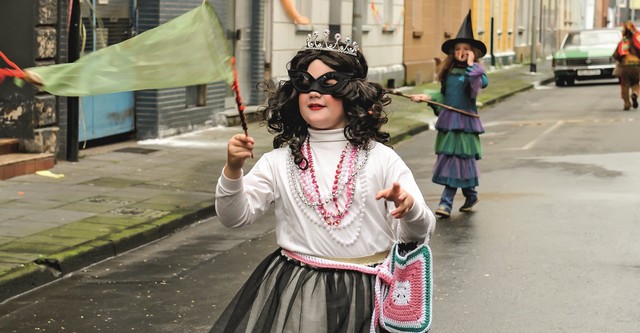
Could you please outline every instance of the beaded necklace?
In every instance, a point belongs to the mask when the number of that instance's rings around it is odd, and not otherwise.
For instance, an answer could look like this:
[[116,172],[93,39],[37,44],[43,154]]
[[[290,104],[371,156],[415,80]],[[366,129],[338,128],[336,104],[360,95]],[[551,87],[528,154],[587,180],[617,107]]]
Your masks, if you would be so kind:
[[[347,143],[342,151],[336,169],[330,193],[325,195],[321,193],[316,176],[315,166],[310,145],[307,139],[303,144],[301,150],[308,162],[308,167],[305,171],[298,168],[290,154],[287,162],[289,171],[290,184],[296,196],[296,202],[305,214],[317,225],[322,227],[328,231],[334,240],[344,245],[353,245],[359,236],[364,210],[366,195],[366,179],[360,179],[361,187],[357,192],[361,196],[359,206],[353,211],[353,205],[358,183],[358,176],[363,177],[361,171],[367,163],[369,152],[368,148],[362,149]],[[351,238],[347,240],[337,236],[336,232],[351,226],[355,220],[356,233],[350,232]]]
[[[341,152],[340,159],[336,168],[333,185],[329,197],[323,201],[316,177],[313,158],[308,140],[302,145],[302,151],[308,161],[308,169],[300,171],[300,177],[306,179],[305,183],[311,185],[313,192],[309,190],[309,187],[303,187],[304,194],[307,199],[315,208],[326,223],[332,226],[338,226],[348,211],[353,201],[353,196],[355,188],[355,183],[352,178],[355,174],[356,167],[355,163],[357,159],[358,148],[352,146],[348,143]],[[340,209],[338,202],[338,189],[346,189],[346,202],[343,209]],[[346,182],[342,183],[344,176],[348,177]],[[332,201],[334,210],[329,206]],[[348,153],[347,163],[344,162]]]

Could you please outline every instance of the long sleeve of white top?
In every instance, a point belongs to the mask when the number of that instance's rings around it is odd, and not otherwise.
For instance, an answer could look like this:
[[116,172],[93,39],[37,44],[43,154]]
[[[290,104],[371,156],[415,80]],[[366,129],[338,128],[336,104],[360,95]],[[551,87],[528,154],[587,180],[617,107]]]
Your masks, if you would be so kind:
[[[403,241],[415,241],[428,240],[435,227],[435,217],[427,206],[410,170],[397,154],[390,148],[380,144],[376,144],[370,151],[369,158],[357,185],[350,211],[347,215],[352,214],[343,220],[344,228],[330,230],[318,216],[314,217],[315,211],[296,200],[296,196],[290,182],[291,176],[287,167],[288,148],[277,149],[262,156],[248,173],[238,180],[227,179],[223,173],[218,181],[216,192],[216,212],[221,222],[227,227],[238,227],[254,223],[275,203],[276,235],[279,246],[291,250],[314,255],[334,257],[358,257],[388,250],[396,239]],[[344,142],[319,142],[312,144],[320,188],[325,194],[330,191],[336,164]],[[398,182],[402,188],[413,196],[414,204],[408,213],[400,220],[395,219],[388,213],[396,208],[393,203],[383,199],[375,201],[375,195],[380,190],[390,188],[394,182]],[[360,212],[356,207],[364,207]]]

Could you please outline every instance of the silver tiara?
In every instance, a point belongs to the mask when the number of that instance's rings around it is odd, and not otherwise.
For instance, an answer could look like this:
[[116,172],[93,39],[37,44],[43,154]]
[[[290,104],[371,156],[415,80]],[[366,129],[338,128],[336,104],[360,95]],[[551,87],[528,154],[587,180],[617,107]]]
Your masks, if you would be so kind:
[[342,37],[340,33],[337,33],[334,35],[335,43],[330,43],[329,40],[330,31],[327,28],[323,33],[323,37],[320,37],[317,31],[307,35],[306,49],[319,50],[335,51],[347,54],[354,56],[357,56],[357,52],[359,49],[357,42],[351,40],[351,37],[347,36],[344,41],[344,45],[338,45]]

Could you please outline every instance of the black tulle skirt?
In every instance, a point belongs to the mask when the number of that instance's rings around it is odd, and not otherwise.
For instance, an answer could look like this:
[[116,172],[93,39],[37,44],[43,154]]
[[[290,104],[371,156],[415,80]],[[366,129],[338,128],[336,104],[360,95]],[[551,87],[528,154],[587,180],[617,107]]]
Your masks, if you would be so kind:
[[372,311],[374,307],[375,276],[353,271],[313,268],[286,257],[278,250],[266,258],[256,269],[211,329],[209,333],[264,332],[274,333],[284,332],[301,333],[370,332]]

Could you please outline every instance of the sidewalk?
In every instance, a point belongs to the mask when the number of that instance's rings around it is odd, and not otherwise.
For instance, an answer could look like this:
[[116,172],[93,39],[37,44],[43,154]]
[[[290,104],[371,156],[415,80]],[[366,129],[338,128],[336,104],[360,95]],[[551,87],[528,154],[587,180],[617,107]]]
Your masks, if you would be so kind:
[[[238,126],[213,128],[172,138],[122,143],[80,151],[80,162],[59,161],[49,174],[21,176],[0,182],[0,302],[24,292],[45,284],[84,267],[163,237],[185,226],[214,215],[214,197],[215,185],[226,159],[226,143],[231,135],[242,131]],[[528,65],[513,66],[488,72],[490,84],[480,95],[480,102],[485,106],[495,103],[513,94],[554,80],[549,61],[540,61],[536,74],[530,74]],[[414,103],[402,97],[392,95],[393,101],[389,109],[389,122],[384,129],[392,135],[392,143],[398,142],[413,134],[430,129],[434,121],[433,112],[424,104]],[[248,132],[256,141],[256,157],[271,149],[272,136],[256,123],[250,123]],[[423,88],[405,88],[407,93],[418,92]],[[247,170],[258,158],[248,161]]]

